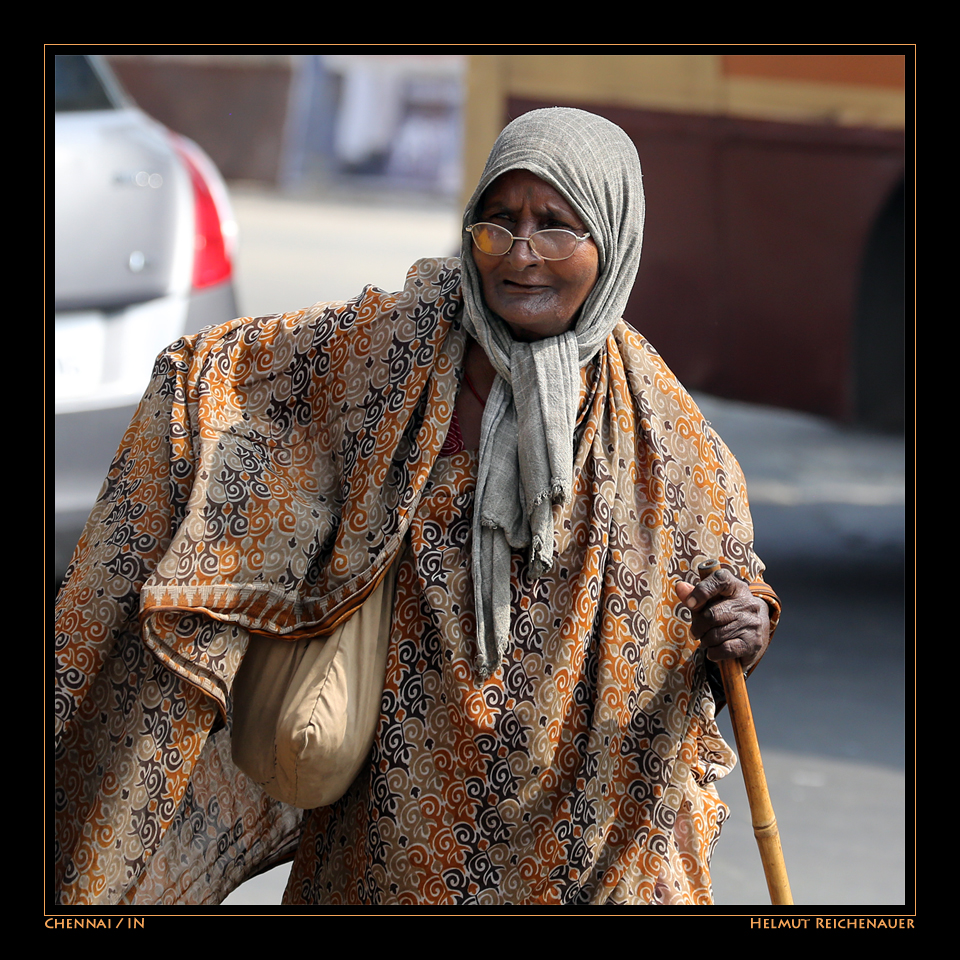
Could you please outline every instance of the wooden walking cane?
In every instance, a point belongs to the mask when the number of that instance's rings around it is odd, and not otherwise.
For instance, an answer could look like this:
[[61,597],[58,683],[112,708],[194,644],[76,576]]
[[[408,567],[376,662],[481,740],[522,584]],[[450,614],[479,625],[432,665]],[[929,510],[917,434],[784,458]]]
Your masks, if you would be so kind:
[[[742,666],[739,660],[728,659],[719,661],[723,685],[745,783],[755,837],[757,842],[772,905],[792,905],[793,901],[783,857],[777,825],[767,786]],[[712,559],[699,564],[697,570],[701,580],[705,579],[720,567],[718,560]]]

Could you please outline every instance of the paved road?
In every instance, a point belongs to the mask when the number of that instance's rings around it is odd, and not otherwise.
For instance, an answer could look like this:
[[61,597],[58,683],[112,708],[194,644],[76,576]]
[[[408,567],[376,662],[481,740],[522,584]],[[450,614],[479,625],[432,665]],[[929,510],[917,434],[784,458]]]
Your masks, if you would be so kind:
[[[768,564],[768,577],[784,601],[785,613],[772,648],[750,683],[751,699],[796,904],[866,906],[904,904],[906,831],[904,441],[841,428],[815,417],[698,396],[701,407],[739,459],[748,480],[760,554]],[[387,203],[297,201],[236,189],[234,195],[242,242],[239,264],[241,308],[245,313],[265,313],[353,295],[368,281],[395,290],[417,256],[452,253],[457,243],[458,217],[454,210],[426,201]],[[717,904],[726,906],[765,905],[768,901],[739,771],[719,785],[732,811],[715,853],[713,868]],[[226,901],[227,905],[278,904],[288,867],[245,884]]]

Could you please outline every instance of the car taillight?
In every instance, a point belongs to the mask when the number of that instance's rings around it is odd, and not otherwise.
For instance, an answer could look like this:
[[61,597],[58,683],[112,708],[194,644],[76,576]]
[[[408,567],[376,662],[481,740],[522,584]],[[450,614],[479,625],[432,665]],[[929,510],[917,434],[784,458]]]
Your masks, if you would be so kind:
[[[192,142],[175,134],[171,134],[172,141],[190,176],[193,189],[195,210],[195,243],[192,285],[194,289],[202,289],[229,279],[232,273],[232,264],[228,239],[224,234],[224,216],[225,196],[218,198],[215,194],[222,193],[209,160]],[[229,228],[234,227],[231,219]]]

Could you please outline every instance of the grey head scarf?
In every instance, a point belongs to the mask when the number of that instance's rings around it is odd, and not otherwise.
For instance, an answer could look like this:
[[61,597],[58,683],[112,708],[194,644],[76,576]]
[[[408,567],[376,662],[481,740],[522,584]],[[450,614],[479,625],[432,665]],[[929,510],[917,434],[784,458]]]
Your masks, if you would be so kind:
[[[482,419],[473,534],[473,573],[477,615],[478,673],[484,679],[492,675],[500,663],[509,638],[511,550],[528,549],[529,574],[535,578],[550,570],[554,562],[553,505],[569,502],[573,489],[574,436],[580,393],[580,367],[589,363],[605,345],[627,302],[639,265],[644,216],[644,200],[639,159],[635,147],[623,130],[600,116],[572,108],[549,108],[526,113],[509,124],[498,137],[477,187],[465,210],[462,249],[465,328],[486,353],[497,373]],[[530,171],[559,192],[580,215],[599,251],[599,276],[571,331],[527,344],[513,340],[508,326],[486,306],[467,226],[473,224],[484,192],[499,176],[515,168]]]

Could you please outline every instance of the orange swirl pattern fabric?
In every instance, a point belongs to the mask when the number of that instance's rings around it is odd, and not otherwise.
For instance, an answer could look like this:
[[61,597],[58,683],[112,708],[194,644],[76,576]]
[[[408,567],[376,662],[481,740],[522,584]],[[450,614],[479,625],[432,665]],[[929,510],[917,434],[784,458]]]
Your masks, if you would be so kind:
[[475,627],[470,566],[476,459],[471,451],[440,458],[423,495],[400,566],[380,728],[369,770],[337,805],[310,812],[285,897],[287,904],[454,905],[555,904],[711,904],[709,859],[726,812],[712,784],[736,763],[716,726],[702,659],[671,585],[691,574],[704,555],[720,555],[748,580],[759,577],[740,469],[647,342],[621,323],[596,363],[583,369],[575,492],[571,505],[557,509],[564,533],[553,572],[530,580],[521,553],[513,553],[512,630],[506,660],[491,679],[480,684],[473,667]]
[[[651,346],[621,323],[583,377],[575,463],[576,495],[558,511],[557,564],[549,577],[530,581],[519,553],[512,558],[512,643],[501,669],[483,684],[476,678],[471,558],[475,455],[440,456],[456,399],[464,349],[458,261],[426,260],[415,265],[398,295],[368,287],[357,299],[275,317],[237,320],[175,344],[158,360],[155,376],[111,468],[58,600],[55,884],[59,902],[70,904],[217,903],[247,877],[300,851],[286,896],[289,903],[709,903],[709,855],[725,813],[711,784],[735,762],[717,732],[703,663],[672,588],[707,556],[717,556],[750,582],[760,578],[742,475],[736,463]],[[271,801],[230,760],[230,690],[252,631],[292,638],[327,634],[359,605],[402,550],[392,641],[378,737],[368,770],[338,804],[308,815]]]
[[[424,260],[412,267],[403,290],[393,295],[370,287],[355,299],[279,316],[236,320],[173,344],[158,360],[150,386],[116,456],[58,597],[56,647],[56,833],[54,878],[58,899],[63,903],[215,902],[262,865],[292,852],[301,813],[272,802],[229,763],[230,690],[251,630],[293,638],[329,633],[363,601],[396,555],[451,419],[464,340],[457,321],[461,307],[458,260]],[[218,721],[227,727],[210,736]]]

